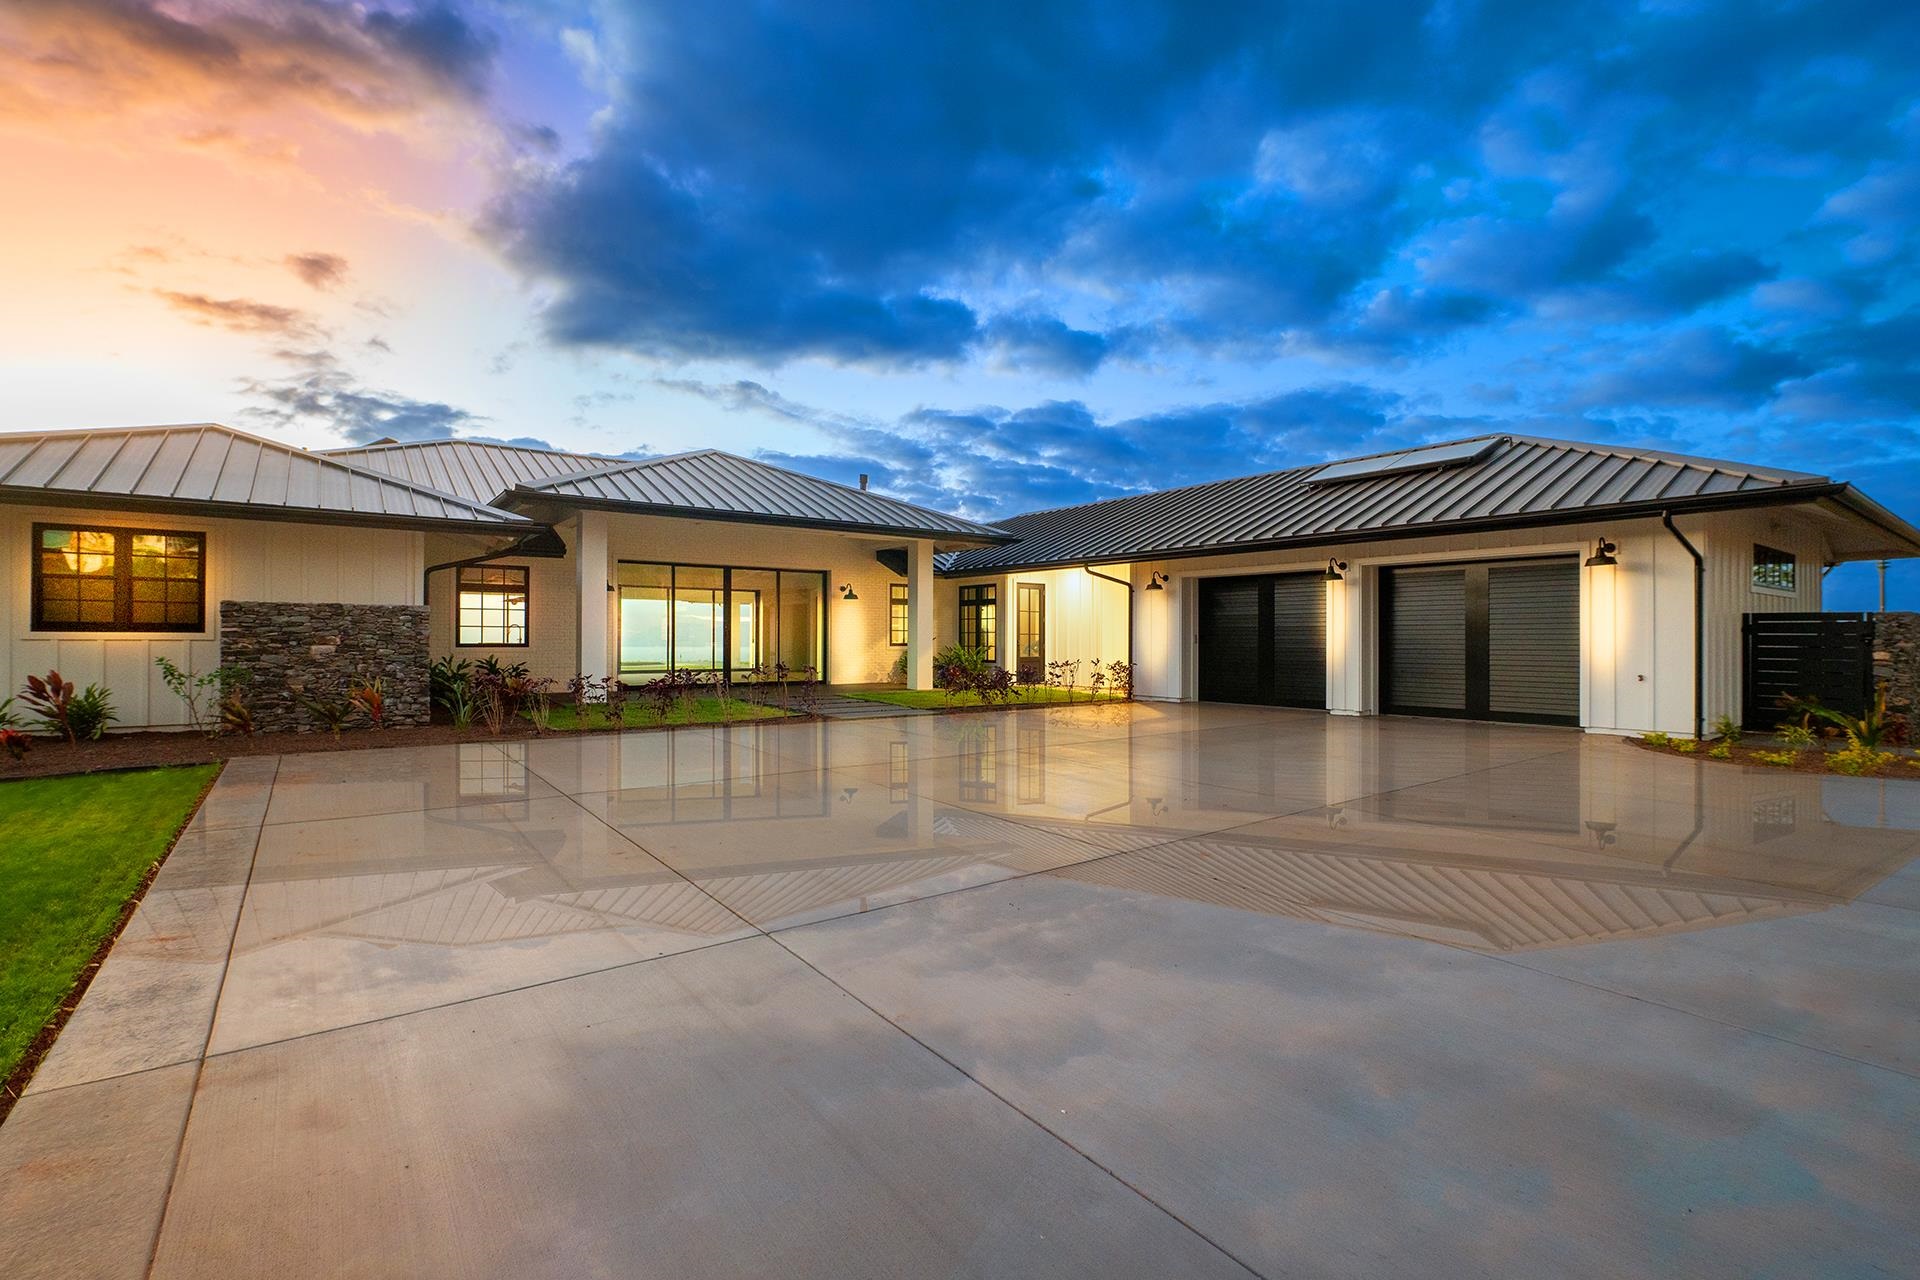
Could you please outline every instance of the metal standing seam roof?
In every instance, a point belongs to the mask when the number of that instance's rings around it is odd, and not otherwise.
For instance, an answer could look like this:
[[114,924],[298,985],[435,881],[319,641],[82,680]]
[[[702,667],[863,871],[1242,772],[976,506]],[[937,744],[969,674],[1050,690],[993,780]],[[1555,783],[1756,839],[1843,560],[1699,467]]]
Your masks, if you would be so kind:
[[1819,475],[1682,455],[1540,438],[1499,435],[1448,443],[1491,442],[1492,448],[1463,464],[1315,483],[1319,473],[1346,463],[1326,463],[1009,517],[999,523],[1017,542],[942,555],[938,566],[944,575],[1202,554],[1271,545],[1329,543],[1372,537],[1598,518],[1618,512],[1766,501],[1770,495],[1820,497],[1847,488]]
[[392,477],[485,503],[518,485],[538,483],[559,476],[620,464],[625,460],[597,455],[470,440],[436,440],[357,446],[323,451],[328,455]]
[[539,526],[515,512],[365,469],[346,461],[251,435],[217,423],[0,435],[0,496],[7,500],[201,510],[209,513],[331,523],[349,522],[420,527],[458,526],[525,531]]
[[981,542],[1007,542],[1009,534],[998,528],[718,450],[702,450],[646,460],[616,463],[517,486],[494,499],[498,504],[537,499],[644,510],[650,513]]

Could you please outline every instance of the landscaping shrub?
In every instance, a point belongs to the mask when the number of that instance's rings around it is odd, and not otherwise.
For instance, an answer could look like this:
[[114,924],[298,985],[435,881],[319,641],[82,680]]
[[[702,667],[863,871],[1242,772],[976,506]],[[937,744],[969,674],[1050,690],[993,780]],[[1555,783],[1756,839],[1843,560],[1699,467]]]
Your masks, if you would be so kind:
[[1659,731],[1650,731],[1642,736],[1642,741],[1648,745],[1663,748],[1672,744],[1673,740],[1672,736],[1667,733]]
[[155,664],[167,689],[185,705],[190,725],[196,731],[210,738],[219,732],[226,719],[219,709],[229,697],[236,693],[246,678],[239,668],[222,666],[196,676],[190,675],[165,657],[156,657]]
[[106,690],[94,684],[89,684],[84,690],[69,699],[66,713],[68,730],[72,738],[80,740],[97,741],[103,734],[107,726],[118,719]]
[[73,682],[64,679],[57,670],[50,670],[46,677],[29,676],[19,696],[47,730],[65,737],[71,744],[76,741],[75,732],[69,720],[69,710],[75,690]]
[[1768,751],[1763,750],[1754,752],[1752,758],[1759,763],[1776,767],[1791,767],[1797,759],[1797,753],[1790,750]]
[[350,695],[331,677],[323,677],[310,685],[290,683],[288,687],[295,700],[328,730],[337,736],[356,710]]
[[1078,682],[1081,663],[1078,659],[1064,659],[1047,663],[1047,685],[1054,687],[1063,688],[1067,695],[1067,701],[1071,703],[1074,689]]
[[1896,753],[1881,751],[1868,747],[1850,745],[1847,749],[1829,754],[1826,758],[1828,768],[1836,772],[1851,776],[1860,776],[1893,764],[1899,758]]
[[990,666],[984,650],[957,645],[951,645],[936,651],[933,660],[936,687],[944,687],[943,678],[948,672],[959,671],[961,680],[966,681],[985,672]]
[[222,700],[219,706],[219,724],[224,731],[251,737],[255,731],[255,723],[250,706],[240,693],[232,693]]
[[348,689],[348,699],[354,709],[367,716],[372,728],[379,729],[384,727],[384,682],[379,676],[363,676]]

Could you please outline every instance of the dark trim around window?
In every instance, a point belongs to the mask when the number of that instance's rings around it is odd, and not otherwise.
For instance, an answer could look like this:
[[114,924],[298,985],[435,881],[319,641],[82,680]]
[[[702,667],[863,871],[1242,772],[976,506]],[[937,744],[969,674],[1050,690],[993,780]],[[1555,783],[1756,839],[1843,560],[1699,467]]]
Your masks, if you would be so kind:
[[910,591],[908,584],[889,583],[889,642],[892,647],[906,647],[909,641],[911,624]]
[[959,642],[962,647],[980,650],[987,662],[997,661],[997,584],[976,584],[959,587]]
[[[32,524],[30,630],[37,632],[125,633],[204,633],[208,628],[206,601],[207,556],[206,535],[202,531],[94,525],[74,522],[36,522]],[[49,620],[45,616],[44,533],[59,532],[106,534],[114,539],[111,605],[113,620]],[[170,600],[164,587],[160,603],[165,613],[170,606],[192,604],[196,617],[191,621],[136,622],[132,617],[135,595],[132,541],[136,537],[159,537],[193,541],[198,565],[191,600]],[[189,579],[164,576],[159,578],[141,577],[139,582],[178,583]],[[174,559],[168,551],[161,558]]]
[[[453,647],[467,649],[529,648],[531,637],[531,603],[530,572],[527,566],[505,565],[484,563],[456,567],[453,595]],[[518,595],[522,598],[523,620],[520,641],[489,642],[484,640],[470,643],[462,640],[461,598],[470,591],[474,594]],[[511,582],[477,582],[470,585],[463,578],[469,572],[495,572],[518,573],[519,579],[517,587]]]

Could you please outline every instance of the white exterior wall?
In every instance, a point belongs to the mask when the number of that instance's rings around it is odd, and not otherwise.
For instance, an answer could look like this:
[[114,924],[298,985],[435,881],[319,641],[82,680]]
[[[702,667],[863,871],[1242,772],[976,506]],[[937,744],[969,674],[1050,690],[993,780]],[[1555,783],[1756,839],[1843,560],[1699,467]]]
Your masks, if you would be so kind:
[[[188,671],[204,672],[218,665],[220,600],[249,600],[312,603],[419,604],[426,534],[401,530],[74,508],[9,506],[0,508],[0,560],[7,645],[0,658],[0,698],[15,693],[29,675],[56,669],[79,686],[96,683],[109,690],[119,718],[114,728],[171,727],[186,724],[185,708],[161,683],[153,661],[162,655]],[[31,629],[32,525],[37,522],[205,533],[207,622],[203,631],[142,633],[36,632]]]
[[[586,674],[600,677],[615,669],[618,640],[618,595],[603,588],[617,580],[618,561],[827,571],[828,680],[833,683],[862,683],[888,680],[896,659],[907,650],[888,643],[889,586],[906,581],[874,559],[876,549],[906,547],[908,540],[754,524],[592,512],[607,522],[604,572],[595,575],[578,557],[578,517],[560,520],[555,526],[569,548],[567,559],[503,559],[489,563],[529,567],[529,645],[517,649],[458,648],[453,645],[455,602],[452,570],[435,573],[431,598],[433,654],[475,659],[494,653],[502,662],[525,661],[533,674],[564,682],[579,671],[578,640],[582,619],[581,583],[598,584],[585,608],[604,608],[605,652]],[[433,563],[472,553],[435,541]],[[851,583],[858,599],[848,602],[841,597],[841,585]]]
[[[1365,542],[1286,553],[1254,553],[1139,562],[1129,567],[1134,586],[1137,687],[1141,697],[1184,700],[1196,697],[1197,581],[1207,576],[1322,571],[1330,555],[1349,564],[1345,581],[1328,585],[1328,709],[1341,715],[1377,712],[1378,666],[1377,596],[1381,570],[1391,565],[1556,554],[1587,556],[1602,535],[1619,545],[1617,567],[1581,569],[1581,724],[1595,731],[1693,733],[1693,561],[1656,518],[1444,537]],[[1820,567],[1828,553],[1813,522],[1784,510],[1760,510],[1676,517],[1676,522],[1707,559],[1705,620],[1706,720],[1739,712],[1740,618],[1744,612],[1818,610]],[[1790,595],[1754,591],[1750,585],[1751,548],[1756,540],[1800,556],[1797,590]],[[1078,623],[1064,617],[1053,624],[1061,635],[1114,627],[1089,615]],[[957,598],[943,592],[942,634],[953,635],[957,626]],[[1155,570],[1170,575],[1164,591],[1145,590]],[[1012,582],[1039,574],[995,577],[1009,602]],[[1050,606],[1057,610],[1073,598],[1050,594]],[[1011,638],[1011,619],[1002,619],[1003,635]]]
[[[1095,662],[1103,664],[1127,658],[1129,597],[1125,585],[1093,576],[1079,566],[1067,569],[1038,570],[1011,574],[945,579],[939,584],[936,634],[940,647],[959,642],[959,589],[965,585],[992,584],[997,588],[996,650],[999,665],[1010,667],[1017,637],[1016,587],[1022,583],[1044,585],[1046,608],[1046,661],[1080,660],[1083,679]],[[1097,572],[1126,581],[1131,575],[1130,565],[1100,565]]]

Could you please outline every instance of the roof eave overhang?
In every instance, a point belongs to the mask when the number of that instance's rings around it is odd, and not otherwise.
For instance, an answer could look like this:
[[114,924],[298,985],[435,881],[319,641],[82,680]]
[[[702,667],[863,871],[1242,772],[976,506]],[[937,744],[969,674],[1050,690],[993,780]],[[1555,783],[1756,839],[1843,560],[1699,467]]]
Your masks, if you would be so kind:
[[1867,524],[1889,537],[1889,547],[1864,550],[1850,559],[1900,558],[1920,556],[1920,529],[1870,498],[1848,483],[1839,483],[1825,505],[1838,508],[1846,514]]
[[0,486],[0,501],[16,505],[60,506],[96,510],[122,510],[243,520],[262,520],[287,523],[386,528],[435,532],[481,532],[511,536],[536,530],[540,523],[523,517],[510,520],[484,520],[280,507],[191,499],[163,498]]
[[525,503],[537,503],[566,508],[579,508],[647,516],[808,529],[874,536],[932,540],[950,547],[975,547],[1012,544],[1020,540],[1015,534],[973,535],[950,530],[815,519],[768,514],[701,509],[669,504],[654,504],[583,496],[518,486],[499,495],[490,505],[513,508]]
[[[1919,539],[1920,533],[1842,482],[1823,482],[1663,500],[1651,500],[1525,515],[1493,517],[1371,529],[1348,529],[1275,539],[1193,547],[1143,549],[1027,562],[1011,562],[937,570],[939,577],[966,578],[1085,565],[1106,565],[1345,546],[1360,542],[1383,542],[1463,534],[1587,524],[1603,521],[1657,517],[1668,512],[1677,514],[1811,503],[1826,499],[1838,500],[1856,514],[1884,527],[1887,520]],[[1876,519],[1845,498],[1849,492],[1854,500],[1879,513]],[[1920,543],[1915,544],[1914,554],[1920,555]]]

